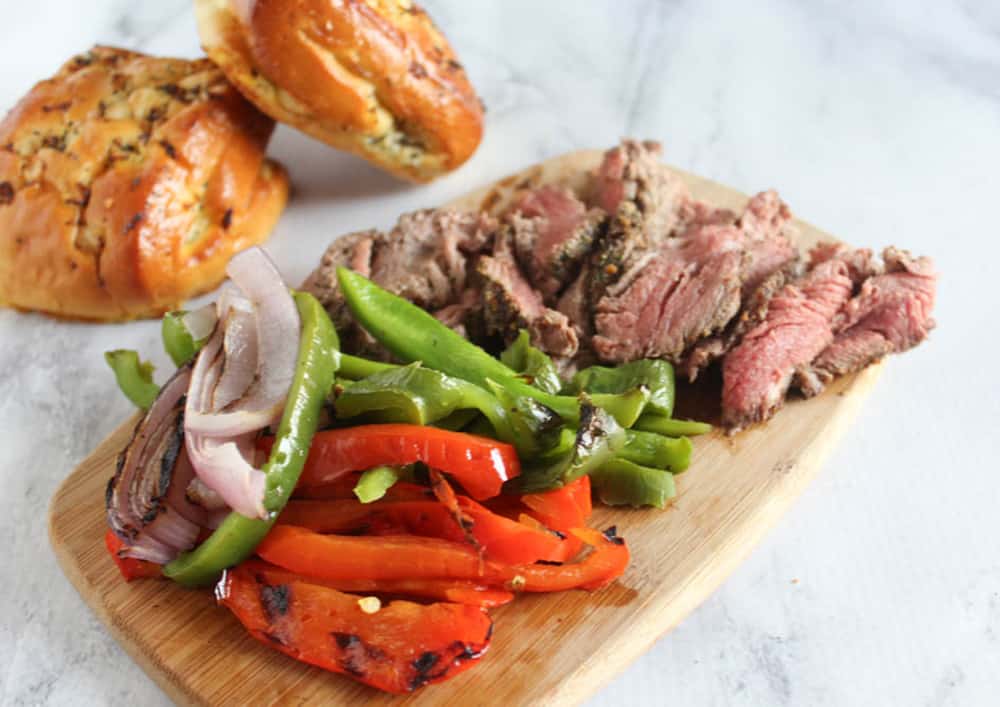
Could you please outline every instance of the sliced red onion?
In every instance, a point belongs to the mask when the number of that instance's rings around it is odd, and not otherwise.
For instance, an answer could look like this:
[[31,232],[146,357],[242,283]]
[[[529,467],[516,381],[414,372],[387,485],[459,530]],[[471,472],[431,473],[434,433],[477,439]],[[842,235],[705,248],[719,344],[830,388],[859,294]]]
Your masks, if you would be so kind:
[[223,343],[224,356],[222,373],[212,393],[211,408],[215,410],[223,410],[243,397],[253,384],[257,376],[258,344],[256,333],[256,317],[250,312],[233,309],[226,315]]
[[267,518],[263,503],[266,486],[264,473],[254,466],[253,442],[257,433],[280,418],[295,370],[301,325],[295,303],[276,268],[261,250],[257,248],[242,252],[232,260],[227,271],[242,294],[227,290],[221,294],[217,307],[219,319],[214,331],[195,361],[185,414],[185,437],[188,454],[201,482],[236,512],[252,518]]
[[[220,326],[224,329],[224,361],[218,382],[212,384],[210,402],[188,407],[186,430],[208,436],[227,438],[267,427],[280,418],[297,361],[300,322],[294,302],[275,267],[261,249],[251,249],[236,256],[226,270],[250,300],[242,300],[230,290],[224,291],[219,303]],[[252,330],[244,314],[252,310],[255,316]],[[204,382],[196,378],[194,384],[200,385]],[[256,346],[248,339],[256,337]],[[243,305],[249,301],[250,310]],[[239,390],[249,381],[247,388]]]
[[165,384],[156,400],[137,425],[129,443],[119,456],[117,470],[107,489],[106,502],[109,525],[126,544],[123,555],[162,563],[170,561],[180,552],[193,546],[200,531],[199,521],[206,519],[177,498],[175,481],[188,474],[188,479],[180,479],[182,490],[189,481],[190,468],[186,463],[183,441],[183,398],[191,376],[190,367],[183,367]]
[[182,322],[194,341],[200,341],[205,339],[212,334],[218,317],[217,312],[216,305],[213,303],[187,313],[182,317]]
[[274,264],[260,248],[252,248],[240,253],[231,260],[227,268],[227,274],[253,304],[257,315],[258,359],[258,379],[243,402],[242,408],[248,410],[271,408],[283,409],[285,399],[295,373],[301,327],[300,319],[294,301]]
[[227,441],[195,434],[188,434],[187,451],[201,480],[214,491],[236,512],[251,518],[267,518],[268,514],[263,504],[266,482],[265,474],[246,460],[243,449],[253,443],[253,435]]

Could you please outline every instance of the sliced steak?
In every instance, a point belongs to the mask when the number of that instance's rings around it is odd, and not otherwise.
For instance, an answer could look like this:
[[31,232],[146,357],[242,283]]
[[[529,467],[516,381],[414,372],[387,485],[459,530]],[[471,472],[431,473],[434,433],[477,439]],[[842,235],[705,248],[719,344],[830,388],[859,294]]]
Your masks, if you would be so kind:
[[425,309],[434,310],[455,302],[465,289],[468,271],[468,257],[483,250],[496,228],[495,220],[483,214],[444,209],[428,209],[403,215],[392,231],[376,248],[371,263],[371,279],[383,287]]
[[855,249],[841,242],[824,242],[816,245],[809,251],[809,263],[811,268],[821,262],[835,258],[842,260],[847,265],[849,274],[856,287],[860,287],[867,279],[882,274],[885,269],[883,263],[875,257],[871,249],[863,248]]
[[577,333],[565,315],[546,306],[540,293],[531,286],[518,267],[510,242],[509,234],[504,235],[508,237],[498,237],[493,256],[482,256],[477,260],[476,269],[481,285],[485,334],[501,336],[506,343],[512,342],[521,328],[528,329],[533,344],[552,356],[571,357],[577,353],[579,345]]
[[730,248],[727,241],[715,243],[712,251],[699,239],[685,240],[677,239],[675,243],[664,246],[638,263],[598,301],[594,309],[595,335],[590,343],[600,359],[609,362],[623,362],[645,357],[664,358],[676,362],[698,340],[720,331],[739,309],[743,253],[737,248]]
[[680,365],[680,372],[693,383],[701,371],[736,345],[744,334],[764,319],[771,297],[784,286],[798,261],[798,254],[788,236],[791,212],[774,190],[759,193],[750,199],[738,221],[731,221],[726,217],[733,212],[712,211],[712,207],[691,205],[687,209],[694,214],[682,237],[698,240],[709,248],[743,249],[744,257],[741,274],[739,314],[730,320],[721,334],[698,342]]
[[581,340],[588,340],[593,332],[593,327],[588,294],[588,285],[591,280],[591,269],[588,265],[584,265],[579,274],[559,298],[556,309],[567,317],[574,326]]
[[729,323],[721,334],[704,339],[697,343],[679,366],[679,373],[693,383],[704,369],[713,362],[721,358],[737,344],[745,334],[759,324],[765,319],[771,299],[783,288],[791,278],[790,269],[784,268],[771,273],[748,297],[742,298],[739,312]]
[[370,276],[371,259],[375,243],[384,238],[384,234],[375,230],[368,230],[345,235],[338,238],[329,246],[322,256],[319,266],[311,273],[303,284],[302,289],[314,295],[325,308],[338,331],[345,329],[350,326],[352,320],[339,288],[336,271],[339,266],[347,267],[367,277]]
[[791,213],[788,207],[779,197],[776,191],[770,190],[756,194],[750,199],[740,219],[739,227],[744,237],[745,248],[750,256],[743,277],[743,294],[746,299],[763,284],[766,279],[776,272],[786,268],[796,261],[798,254],[787,235],[790,228]]
[[482,302],[480,292],[473,288],[468,288],[459,295],[458,301],[432,312],[437,319],[463,336],[469,336],[470,319],[479,315],[482,309]]
[[769,418],[782,404],[796,369],[807,366],[833,341],[833,320],[846,303],[852,292],[852,285],[845,262],[834,259],[819,264],[796,282],[786,286],[771,299],[765,319],[745,335],[740,343],[725,356],[723,363],[723,423],[733,432]]
[[883,254],[885,273],[865,279],[858,295],[849,302],[835,323],[840,332],[833,341],[800,376],[799,385],[807,396],[815,394],[834,378],[860,370],[890,353],[905,351],[922,342],[935,325],[931,315],[935,300],[937,276],[932,261],[927,257],[915,258],[905,251],[889,248]]
[[609,214],[615,214],[622,204],[628,202],[634,204],[642,216],[648,237],[655,241],[665,239],[678,225],[681,205],[690,198],[686,185],[659,160],[663,149],[659,143],[651,141],[640,142],[626,139],[618,146],[607,151],[594,177],[592,188],[592,202]]
[[549,302],[554,302],[560,291],[578,274],[581,264],[589,253],[606,215],[601,208],[588,208],[568,188],[551,185],[525,192],[517,199],[507,218],[512,228],[515,253],[526,275]]
[[657,249],[682,225],[683,209],[692,201],[688,188],[679,177],[660,162],[661,147],[658,142],[623,140],[620,145],[607,151],[594,176],[591,189],[591,202],[611,216],[604,236],[597,245],[591,258],[593,276],[589,288],[589,296],[595,303],[603,296],[605,288],[617,282],[622,275],[634,269],[649,251]]
[[302,289],[315,295],[325,307],[343,340],[342,344],[347,351],[385,358],[375,341],[354,324],[337,285],[336,268],[343,265],[368,277],[386,289],[432,312],[460,302],[471,271],[470,260],[490,244],[497,228],[496,220],[484,214],[444,209],[418,211],[403,215],[389,234],[371,230],[348,235],[335,240],[323,255],[320,264],[306,280]]

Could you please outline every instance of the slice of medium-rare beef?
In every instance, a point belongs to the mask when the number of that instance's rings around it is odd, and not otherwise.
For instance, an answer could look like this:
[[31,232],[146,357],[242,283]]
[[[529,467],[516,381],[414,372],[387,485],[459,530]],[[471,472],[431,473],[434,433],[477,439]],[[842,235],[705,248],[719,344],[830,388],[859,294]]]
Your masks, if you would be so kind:
[[375,249],[371,262],[370,278],[377,284],[425,309],[435,310],[456,302],[465,288],[469,271],[469,256],[477,254],[485,248],[496,228],[496,221],[485,214],[447,209],[430,209],[404,214],[390,233]]
[[805,395],[813,395],[819,392],[834,378],[860,370],[889,354],[908,350],[923,341],[935,325],[932,315],[936,292],[937,275],[931,260],[927,257],[915,258],[905,251],[888,247],[883,253],[884,273],[870,277],[864,281],[857,296],[850,300],[834,323],[839,332],[831,344],[823,350],[807,369],[802,371],[797,382]]
[[741,297],[740,311],[729,323],[721,334],[698,341],[679,366],[678,372],[692,384],[704,369],[708,367],[712,362],[721,358],[739,342],[743,335],[762,322],[766,316],[769,304],[774,295],[782,289],[792,277],[791,270],[786,267],[772,273],[747,297]]
[[476,270],[481,288],[483,317],[486,335],[500,336],[507,344],[513,341],[520,329],[528,329],[533,344],[552,356],[571,357],[577,353],[579,345],[577,333],[565,315],[546,306],[540,293],[532,287],[520,270],[514,256],[509,234],[502,234],[497,237],[493,255],[480,256],[476,264]]
[[[696,372],[729,349],[754,320],[759,321],[770,294],[783,284],[783,280],[770,278],[795,260],[797,254],[784,232],[791,213],[774,192],[765,192],[751,198],[738,222],[730,211],[691,201],[683,206],[684,228],[656,251],[633,257],[632,266],[596,301],[594,349],[603,360],[622,361],[644,356],[663,357],[681,365],[690,379],[697,376]],[[742,303],[748,304],[743,327],[734,318]]]
[[547,185],[521,194],[510,209],[508,219],[512,229],[515,254],[527,277],[551,304],[558,294],[579,272],[581,264],[589,252],[605,218],[605,212],[598,208],[587,208],[569,188],[554,185]]
[[590,344],[600,359],[607,362],[622,362],[648,357],[679,362],[687,350],[699,340],[719,332],[735,314],[739,306],[743,253],[737,248],[722,247],[715,251],[707,251],[699,240],[673,242],[663,246],[634,267],[635,273],[626,273],[619,282],[610,287],[594,307],[594,336]]
[[813,267],[821,262],[835,258],[842,260],[847,265],[849,274],[856,288],[861,286],[867,279],[882,274],[885,268],[882,262],[875,257],[871,249],[863,248],[856,249],[841,242],[821,242],[812,248],[809,253],[809,266]]
[[589,292],[588,285],[591,279],[591,267],[585,263],[580,272],[559,298],[556,309],[567,317],[576,330],[581,342],[588,340],[593,333],[593,325],[589,302]]
[[732,432],[769,418],[782,404],[796,369],[806,366],[830,344],[834,338],[832,322],[851,296],[852,286],[846,265],[842,261],[834,259],[819,264],[794,283],[785,286],[771,299],[765,319],[746,334],[738,345],[726,354],[723,363],[722,417],[724,425]]
[[624,202],[634,203],[643,219],[647,236],[655,242],[667,237],[678,224],[681,205],[690,198],[689,192],[682,180],[660,161],[662,146],[654,141],[638,141],[626,139],[617,146],[607,151],[594,176],[591,197],[594,205],[613,215]]
[[325,308],[338,331],[346,329],[351,323],[351,317],[339,288],[336,271],[339,266],[347,267],[367,277],[370,276],[372,254],[376,244],[384,238],[384,234],[375,230],[368,230],[342,236],[333,241],[324,253],[318,266],[308,277],[303,284],[302,289],[314,295]]
[[775,272],[788,267],[797,260],[797,251],[788,236],[792,212],[773,189],[755,194],[748,202],[738,224],[744,238],[744,246],[749,256],[743,278],[743,296],[747,297],[759,288],[763,282]]
[[681,224],[682,210],[692,199],[685,183],[660,161],[660,143],[623,140],[620,145],[607,151],[592,180],[591,202],[609,214],[608,224],[591,257],[592,273],[589,296],[595,303],[602,296],[605,288],[617,282],[622,275],[634,269],[638,261],[667,241]]
[[447,326],[463,336],[468,336],[469,332],[470,317],[478,315],[482,308],[482,304],[480,292],[473,288],[467,288],[459,296],[458,301],[432,312],[433,316]]
[[788,281],[798,261],[798,253],[789,238],[791,212],[774,190],[755,194],[748,202],[738,220],[729,221],[726,217],[730,212],[713,213],[711,207],[699,206],[695,203],[687,206],[689,224],[680,237],[706,244],[711,249],[741,248],[744,254],[741,281],[739,314],[733,317],[719,335],[699,341],[680,364],[680,373],[693,382],[701,371],[736,345],[744,333],[763,320],[771,297]]

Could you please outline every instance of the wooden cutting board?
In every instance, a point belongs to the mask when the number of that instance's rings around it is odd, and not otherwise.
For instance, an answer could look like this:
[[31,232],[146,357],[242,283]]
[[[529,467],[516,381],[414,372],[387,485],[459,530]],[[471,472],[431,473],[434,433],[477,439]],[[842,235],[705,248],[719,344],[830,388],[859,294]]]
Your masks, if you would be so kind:
[[[593,524],[602,528],[615,523],[631,549],[632,563],[620,581],[596,593],[577,591],[551,595],[527,595],[495,612],[494,643],[479,665],[448,682],[428,687],[407,698],[393,698],[339,676],[303,665],[252,640],[228,611],[215,605],[211,592],[185,590],[167,581],[123,582],[104,547],[104,488],[135,421],[126,421],[74,470],[56,493],[50,508],[50,540],[66,575],[120,643],[169,696],[181,704],[218,705],[397,703],[540,705],[579,703],[607,682],[700,604],[737,566],[810,481],[869,392],[879,372],[879,366],[837,382],[818,398],[792,401],[766,426],[729,438],[717,432],[696,440],[692,468],[679,478],[677,498],[667,511],[596,508]],[[584,173],[599,164],[600,152],[585,151],[553,159],[454,202],[456,207],[502,209],[516,188],[562,179],[584,183]],[[739,211],[747,197],[730,188],[678,171],[698,197]],[[830,236],[798,221],[802,248]]]

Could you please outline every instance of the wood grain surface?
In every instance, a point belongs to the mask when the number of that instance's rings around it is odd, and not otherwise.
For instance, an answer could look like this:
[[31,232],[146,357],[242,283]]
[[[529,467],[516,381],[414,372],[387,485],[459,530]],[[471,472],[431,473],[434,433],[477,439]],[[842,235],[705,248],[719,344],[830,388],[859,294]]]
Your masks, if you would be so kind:
[[[50,510],[50,539],[61,566],[77,590],[133,658],[177,703],[198,705],[345,704],[529,705],[579,703],[636,658],[710,595],[749,552],[810,481],[871,389],[881,367],[876,365],[857,375],[846,377],[812,400],[793,400],[769,424],[731,438],[715,433],[696,439],[692,468],[678,479],[678,497],[666,511],[595,508],[594,526],[616,525],[631,549],[632,563],[620,581],[596,593],[576,591],[550,595],[527,595],[493,613],[496,628],[492,645],[480,664],[450,681],[402,698],[384,695],[345,678],[306,666],[254,642],[228,611],[216,605],[211,592],[186,590],[166,581],[123,582],[104,547],[104,489],[134,421],[125,422],[73,471],[54,496]],[[458,200],[451,205],[500,209],[518,187],[556,180],[579,179],[600,160],[600,152],[585,151],[553,159]],[[697,197],[740,210],[747,196],[721,185],[679,171]],[[798,242],[803,248],[829,235],[798,221]]]

